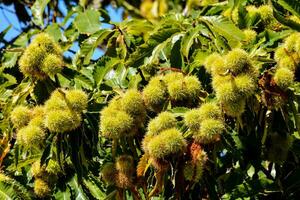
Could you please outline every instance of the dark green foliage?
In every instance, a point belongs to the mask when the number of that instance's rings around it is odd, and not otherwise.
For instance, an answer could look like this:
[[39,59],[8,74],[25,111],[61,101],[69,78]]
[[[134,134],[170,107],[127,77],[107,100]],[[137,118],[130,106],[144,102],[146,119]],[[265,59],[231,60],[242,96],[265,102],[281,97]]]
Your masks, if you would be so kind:
[[[1,27],[0,43],[0,199],[135,199],[297,199],[300,195],[300,170],[299,166],[300,152],[300,38],[300,5],[298,1],[286,0],[258,1],[248,0],[232,1],[202,0],[177,1],[160,0],[73,1],[26,0],[14,1],[0,0],[0,10],[5,5],[13,5],[17,16],[24,24],[23,31],[15,38],[8,40],[6,36],[13,27]],[[123,9],[123,21],[119,23],[112,22],[106,9],[108,5]],[[43,175],[35,173],[31,168],[34,163],[38,163]],[[39,34],[48,40],[31,43]],[[63,12],[59,6],[63,1],[66,5],[68,13]],[[110,24],[112,28],[101,28],[102,23]],[[104,55],[98,58],[96,51],[103,51]],[[78,44],[78,51],[73,49],[73,44]]]

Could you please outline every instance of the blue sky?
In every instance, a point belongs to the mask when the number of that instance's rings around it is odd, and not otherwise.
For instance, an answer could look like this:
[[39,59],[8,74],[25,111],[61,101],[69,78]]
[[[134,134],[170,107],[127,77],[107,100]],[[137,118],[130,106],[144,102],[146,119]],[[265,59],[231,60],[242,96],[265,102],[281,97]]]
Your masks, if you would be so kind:
[[[12,27],[5,36],[4,38],[8,41],[14,38],[19,35],[22,31],[22,27],[25,25],[20,22],[19,22],[17,17],[14,13],[14,7],[13,5],[9,6],[3,5],[5,4],[0,3],[0,32],[1,32],[10,25],[12,25]],[[122,14],[123,10],[122,8],[116,9],[115,10],[112,6],[108,6],[106,9],[111,17],[111,21],[114,22],[121,22],[122,20]],[[65,5],[63,1],[59,1],[59,6],[61,9],[64,15],[66,15],[68,11],[67,10]],[[93,56],[93,59],[96,59],[103,55],[103,52],[99,50],[96,50]],[[79,48],[77,43],[75,43],[71,49],[76,52]],[[102,24],[101,28],[110,28],[110,24]],[[65,56],[71,57],[74,55],[73,54],[69,52],[65,52]],[[0,48],[4,46],[4,44],[0,42]],[[60,21],[59,19],[58,22]]]

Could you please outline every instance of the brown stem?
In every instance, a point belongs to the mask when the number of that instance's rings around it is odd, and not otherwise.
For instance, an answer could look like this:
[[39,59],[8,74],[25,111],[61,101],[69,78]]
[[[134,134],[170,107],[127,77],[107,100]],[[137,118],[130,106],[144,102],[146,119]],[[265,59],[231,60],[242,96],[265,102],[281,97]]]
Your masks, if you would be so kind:
[[4,159],[9,152],[10,150],[11,145],[9,144],[7,144],[6,147],[0,157],[0,168],[1,170],[1,166]]
[[117,189],[116,199],[119,200],[125,200],[124,195],[124,190],[120,188]]
[[127,142],[129,146],[132,151],[134,158],[137,159],[139,158],[138,155],[136,148],[134,144],[134,140],[133,142],[134,138],[132,136],[131,138],[127,138]]
[[52,23],[56,23],[57,12],[56,7],[57,9],[57,1],[54,1],[53,5],[54,4],[53,14]]
[[164,185],[163,180],[165,172],[164,170],[160,170],[155,173],[156,181],[155,185],[152,191],[150,192],[148,197],[150,198],[151,197],[162,191]]
[[145,198],[147,199],[145,200],[149,200],[147,188],[146,182],[143,180],[142,185],[143,190]]
[[116,155],[117,148],[118,142],[116,139],[113,139],[112,144],[112,158],[115,159]]
[[131,193],[132,192],[134,200],[139,200],[143,199],[141,198],[139,193],[135,187],[131,187],[133,188],[130,188]]
[[169,68],[162,67],[161,69],[160,67],[160,72],[169,71],[167,70],[172,71],[179,72],[184,74],[184,72],[180,69],[171,67]]

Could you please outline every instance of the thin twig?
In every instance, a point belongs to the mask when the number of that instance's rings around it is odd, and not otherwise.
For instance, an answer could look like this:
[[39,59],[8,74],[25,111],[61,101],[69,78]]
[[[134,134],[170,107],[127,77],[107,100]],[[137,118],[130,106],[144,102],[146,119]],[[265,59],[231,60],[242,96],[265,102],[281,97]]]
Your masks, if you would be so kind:
[[160,71],[161,73],[165,71],[174,71],[179,72],[184,74],[184,73],[181,69],[170,67],[171,68],[166,68],[162,67],[161,69],[160,67]]

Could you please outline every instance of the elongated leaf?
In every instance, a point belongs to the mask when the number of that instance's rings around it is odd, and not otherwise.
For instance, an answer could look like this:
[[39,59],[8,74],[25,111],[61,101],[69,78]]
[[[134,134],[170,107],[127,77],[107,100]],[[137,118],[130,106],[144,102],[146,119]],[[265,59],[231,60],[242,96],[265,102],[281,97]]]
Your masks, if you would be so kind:
[[78,74],[80,75],[76,75],[74,79],[76,84],[78,88],[84,88],[89,89],[91,90],[93,86],[93,82],[87,77],[82,74]]
[[2,77],[6,79],[6,81],[0,86],[2,87],[6,87],[16,84],[17,82],[15,77],[9,74],[1,73],[0,74],[0,79],[1,81]]
[[33,15],[33,22],[37,25],[42,26],[44,25],[43,14],[45,9],[47,5],[50,1],[51,0],[36,0],[32,7],[31,6],[31,10]]
[[83,64],[87,65],[88,64],[89,64],[91,57],[92,57],[95,50],[99,44],[100,44],[106,39],[110,36],[113,31],[108,29],[103,29],[98,31],[85,40],[83,42],[80,50],[80,54],[79,55],[84,58]]
[[153,55],[153,51],[156,46],[165,41],[169,38],[174,34],[180,31],[180,29],[176,27],[174,27],[170,25],[170,26],[163,27],[152,34],[146,43],[138,47],[136,51],[130,56],[128,61],[126,62],[126,66],[134,67],[138,67],[144,64],[144,60],[145,58],[151,56],[149,55]]
[[96,199],[99,199],[100,200],[105,198],[106,197],[105,193],[101,190],[101,187],[100,189],[96,183],[95,184],[96,179],[92,180],[93,179],[87,179],[83,180],[83,182],[84,186],[88,189],[89,193]]
[[172,43],[173,41],[175,42],[184,34],[178,33],[176,33],[174,34],[163,42],[159,44],[153,49],[152,54],[147,61],[146,64],[150,64],[154,62],[158,57],[160,53],[165,49],[163,48],[169,47],[173,45]]
[[200,25],[188,31],[183,37],[181,45],[181,50],[183,55],[187,58],[189,54],[190,47],[191,47],[195,39],[199,34],[200,30],[204,28],[202,27],[204,26]]
[[141,35],[143,34],[145,39],[148,38],[149,34],[154,29],[153,25],[149,22],[145,20],[136,19],[132,19],[128,21],[120,28],[125,29],[127,34],[137,35]]
[[32,164],[33,163],[41,158],[41,154],[34,154],[36,155],[31,155],[31,156],[26,158],[25,160],[20,160],[19,158],[17,165],[18,166],[12,165],[10,165],[7,169],[11,171],[14,170],[14,171],[16,170],[20,170],[24,167],[31,166]]
[[0,32],[0,41],[2,41],[4,37],[7,33],[12,27],[12,25],[9,25],[9,26],[4,29],[4,30]]
[[26,190],[26,188],[19,183],[13,179],[1,173],[0,174],[0,199],[11,200],[30,200],[33,198],[29,195],[31,194]]
[[282,6],[284,8],[290,12],[294,15],[297,15],[295,16],[300,17],[300,2],[297,0],[277,0],[276,2]]
[[184,58],[181,52],[181,46],[182,40],[180,39],[181,40],[177,40],[174,44],[171,50],[170,61],[171,67],[176,68],[183,68],[184,66]]
[[13,104],[19,104],[19,103],[24,101],[27,97],[33,90],[35,85],[30,82],[23,81],[25,82],[20,83],[16,89],[14,91],[14,96],[12,100]]
[[94,76],[94,80],[97,86],[99,87],[101,84],[104,78],[109,71],[113,69],[116,65],[120,64],[120,60],[118,59],[105,59],[108,57],[103,57],[97,64],[95,67],[95,70],[93,76]]
[[76,180],[76,175],[68,184],[72,190],[72,195],[74,195],[74,198],[71,199],[82,200],[88,200],[88,199],[84,193],[81,187]]
[[245,37],[243,32],[238,28],[230,21],[226,18],[221,16],[206,16],[202,17],[202,20],[214,31],[226,38],[229,43],[234,46],[239,41],[243,40],[244,38]]
[[275,18],[281,23],[295,30],[300,31],[300,24],[291,20],[287,19],[282,15],[275,9],[273,13]]

